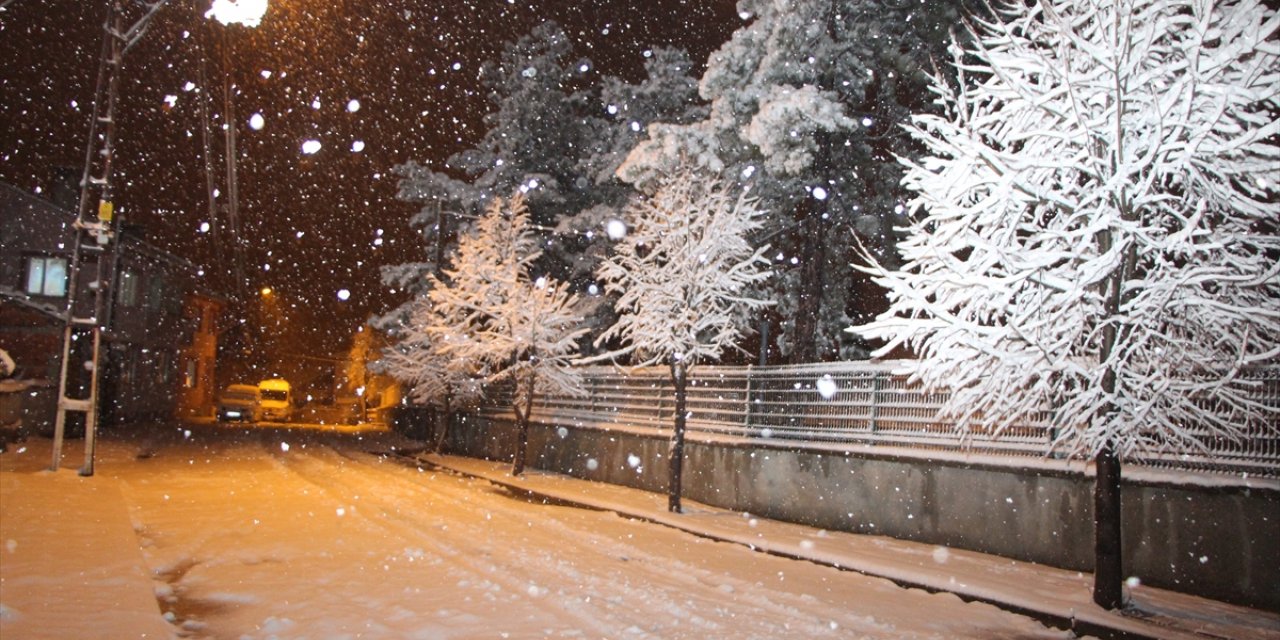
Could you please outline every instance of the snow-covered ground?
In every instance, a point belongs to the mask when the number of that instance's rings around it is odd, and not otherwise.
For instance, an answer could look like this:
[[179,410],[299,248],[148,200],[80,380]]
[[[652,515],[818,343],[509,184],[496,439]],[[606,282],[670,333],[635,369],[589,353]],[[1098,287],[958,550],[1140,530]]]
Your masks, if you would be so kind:
[[[1068,635],[999,609],[806,562],[783,559],[608,513],[528,502],[483,481],[415,468],[372,453],[403,444],[389,433],[225,428],[163,429],[158,437],[107,437],[102,443],[96,477],[80,478],[72,467],[49,473],[49,441],[36,437],[0,456],[0,635],[6,639],[165,636],[237,638],[1055,638]],[[67,450],[79,458],[78,442]]]

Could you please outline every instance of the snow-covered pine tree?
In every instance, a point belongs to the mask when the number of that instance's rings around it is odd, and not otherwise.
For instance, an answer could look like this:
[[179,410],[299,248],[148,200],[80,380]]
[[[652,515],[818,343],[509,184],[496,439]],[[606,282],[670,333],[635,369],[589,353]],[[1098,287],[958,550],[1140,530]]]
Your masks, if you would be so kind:
[[842,331],[867,308],[878,309],[880,296],[858,299],[858,276],[849,265],[855,260],[846,238],[856,231],[885,256],[891,256],[902,170],[891,158],[911,143],[899,125],[923,103],[930,57],[944,52],[946,30],[957,23],[964,0],[919,3],[884,0],[742,0],[737,7],[745,23],[709,60],[698,90],[710,106],[707,117],[687,124],[660,122],[648,126],[648,139],[636,147],[617,171],[621,179],[642,187],[687,163],[732,182],[751,186],[762,207],[772,213],[767,222],[781,260],[775,260],[777,275],[768,285],[780,308],[778,346],[791,362],[866,356],[859,340]]
[[747,237],[762,227],[763,212],[745,192],[735,196],[722,181],[701,178],[689,170],[660,181],[654,195],[634,197],[624,213],[632,228],[598,270],[607,291],[619,294],[615,307],[620,317],[597,341],[598,345],[616,339],[624,346],[593,359],[617,359],[628,355],[634,366],[665,364],[671,371],[676,407],[670,454],[669,509],[679,513],[685,424],[685,392],[689,369],[698,363],[717,360],[725,350],[738,346],[748,314],[771,303],[751,296],[751,289],[769,276],[765,247],[753,249]]
[[518,428],[517,448],[513,456],[512,475],[523,473],[527,448],[530,413],[536,392],[544,388],[560,394],[582,395],[579,373],[571,365],[578,352],[577,341],[584,333],[578,299],[565,284],[548,277],[531,278],[530,267],[539,258],[538,239],[530,223],[525,199],[519,192],[508,201],[496,197],[470,233],[461,236],[453,266],[445,271],[447,282],[434,278],[428,297],[434,309],[450,322],[426,329],[429,337],[442,354],[482,365],[486,385],[507,381],[514,385],[513,406]]
[[887,343],[879,353],[906,346],[920,356],[909,365],[919,380],[952,392],[945,413],[963,429],[999,429],[1049,408],[1058,445],[1092,455],[1097,467],[1095,601],[1108,608],[1122,605],[1119,506],[1120,459],[1140,452],[1207,451],[1206,440],[1276,433],[1277,410],[1252,400],[1248,369],[1276,361],[1280,348],[1280,144],[1280,49],[1275,45],[1280,16],[1255,0],[1044,0],[1003,5],[1000,20],[975,24],[976,44],[952,51],[958,84],[935,78],[933,87],[944,114],[916,116],[911,132],[929,148],[927,157],[907,163],[906,185],[917,194],[900,270],[872,265],[876,280],[890,291],[891,308],[875,321],[852,330]]

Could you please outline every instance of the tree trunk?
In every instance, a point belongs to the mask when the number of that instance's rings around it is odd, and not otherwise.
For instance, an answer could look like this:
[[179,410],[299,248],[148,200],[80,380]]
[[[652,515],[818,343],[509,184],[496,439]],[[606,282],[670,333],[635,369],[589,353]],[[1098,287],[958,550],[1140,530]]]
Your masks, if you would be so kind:
[[669,511],[675,513],[681,513],[681,497],[684,439],[686,424],[686,397],[687,371],[685,365],[677,362],[673,359],[671,363],[671,370],[675,399],[674,428],[669,450]]
[[445,393],[443,400],[443,405],[438,415],[437,419],[436,440],[434,444],[434,452],[440,454],[444,452],[444,448],[451,419],[451,399],[452,393],[451,390]]
[[1118,609],[1123,605],[1122,596],[1123,570],[1122,565],[1121,486],[1121,465],[1113,444],[1109,445],[1095,457],[1095,486],[1094,491],[1095,531],[1095,561],[1093,599],[1096,604],[1107,609]]
[[[1095,561],[1093,599],[1095,603],[1107,609],[1118,609],[1123,605],[1122,592],[1123,573],[1121,503],[1121,468],[1115,441],[1109,440],[1095,456],[1094,520],[1095,530]],[[1128,329],[1119,325],[1125,293],[1124,286],[1135,269],[1136,251],[1130,243],[1118,268],[1109,277],[1100,355],[1100,362],[1105,369],[1101,383],[1104,391],[1112,400],[1107,412],[1108,420],[1117,410],[1114,399],[1117,392],[1120,362],[1115,361],[1116,350],[1123,348],[1129,334]],[[1099,245],[1104,252],[1112,249],[1114,238],[1109,230],[1100,234]]]
[[[534,373],[530,372],[524,394],[517,393],[516,407],[514,407],[517,419],[517,443],[515,455],[513,461],[512,476],[518,476],[523,473],[527,456],[529,424],[533,400],[535,378]],[[524,405],[523,411],[519,405],[522,400]]]
[[800,223],[801,243],[801,269],[795,314],[794,330],[791,340],[793,345],[789,360],[794,364],[814,362],[818,359],[817,341],[824,290],[824,277],[825,250],[824,235],[828,230],[824,228],[823,214],[826,210],[826,201],[812,199],[804,205],[804,218]]

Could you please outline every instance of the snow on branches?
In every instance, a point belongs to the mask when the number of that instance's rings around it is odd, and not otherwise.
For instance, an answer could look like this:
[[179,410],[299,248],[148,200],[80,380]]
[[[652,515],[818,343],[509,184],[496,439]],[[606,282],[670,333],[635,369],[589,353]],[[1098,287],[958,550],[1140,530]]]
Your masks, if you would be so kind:
[[662,180],[653,196],[636,196],[623,214],[633,225],[625,239],[615,244],[614,253],[601,264],[598,273],[607,291],[620,294],[615,306],[620,318],[597,341],[597,345],[616,338],[628,345],[597,358],[634,354],[633,365],[680,362],[687,367],[699,362],[718,359],[724,349],[738,344],[744,314],[771,303],[751,296],[751,287],[768,277],[766,247],[753,250],[747,236],[761,227],[764,213],[747,194],[734,195],[721,181],[702,179],[688,170]]
[[544,277],[532,279],[529,266],[539,257],[538,244],[522,194],[505,201],[496,197],[471,233],[461,236],[453,267],[445,270],[446,283],[434,279],[429,298],[451,322],[432,331],[446,354],[483,364],[489,383],[509,378],[521,386],[535,377],[562,393],[578,393],[576,375],[569,366],[577,351],[576,341],[586,330],[578,327],[582,320],[576,309],[578,298],[570,292],[566,284]]
[[479,363],[450,355],[443,345],[465,337],[450,333],[454,323],[424,296],[413,299],[408,303],[406,317],[391,328],[398,341],[383,350],[380,358],[374,365],[374,370],[392,376],[406,385],[406,395],[416,403],[441,407],[446,413],[455,407],[469,406],[483,396],[482,371]]
[[1276,205],[1280,180],[1280,49],[1276,45],[1280,17],[1255,0],[1043,0],[1004,5],[1000,20],[975,24],[973,46],[953,46],[955,84],[937,75],[932,83],[944,115],[916,115],[910,131],[929,153],[909,166],[904,184],[916,193],[901,269],[867,268],[890,293],[891,308],[872,323],[850,329],[888,343],[879,353],[906,346],[920,355],[913,372],[925,384],[952,390],[948,411],[964,427],[1002,427],[1048,410],[1061,445],[1094,454],[1111,447],[1120,454],[1203,448],[1206,437],[1238,438],[1251,429],[1275,429],[1278,408],[1258,404],[1242,371],[1276,361],[1280,351],[1280,208]]

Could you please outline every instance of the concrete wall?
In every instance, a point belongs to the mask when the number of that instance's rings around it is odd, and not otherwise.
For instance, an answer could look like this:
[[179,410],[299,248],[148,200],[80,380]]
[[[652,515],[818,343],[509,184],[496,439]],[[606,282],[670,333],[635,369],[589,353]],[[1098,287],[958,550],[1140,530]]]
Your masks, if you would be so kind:
[[[827,529],[879,535],[978,551],[1087,572],[1092,568],[1092,477],[1076,467],[1019,466],[861,452],[806,450],[745,440],[715,441],[687,440],[683,496],[707,504]],[[1280,491],[1226,486],[1188,486],[1126,479],[1123,490],[1125,571],[1145,584],[1280,612]],[[530,432],[529,467],[658,492],[666,492],[668,440],[659,434],[565,425],[533,425]],[[508,461],[514,450],[514,426],[509,422],[462,415],[450,432],[451,453]]]

